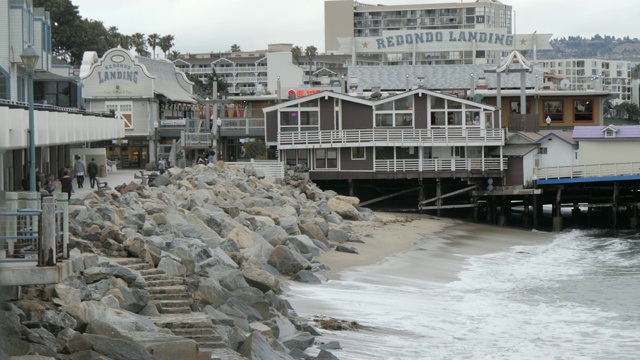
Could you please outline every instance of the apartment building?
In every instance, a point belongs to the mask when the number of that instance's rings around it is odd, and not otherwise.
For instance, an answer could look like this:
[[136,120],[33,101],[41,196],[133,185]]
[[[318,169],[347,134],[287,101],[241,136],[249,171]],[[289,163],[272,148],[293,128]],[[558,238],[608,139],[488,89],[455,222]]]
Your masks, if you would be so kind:
[[496,0],[480,0],[473,2],[461,2],[395,5],[368,4],[351,0],[325,1],[325,52],[332,53],[366,55],[371,56],[385,65],[419,65],[498,64],[503,51],[513,50],[514,46],[520,49],[548,48],[549,34],[516,35],[512,33],[512,7]]
[[542,60],[538,62],[544,68],[546,72],[559,75],[568,80],[560,85],[567,89],[577,91],[592,91],[597,90],[610,92],[612,96],[612,100],[614,104],[627,101],[632,101],[638,104],[638,79],[632,79],[631,73],[634,67],[634,63],[628,61],[599,59],[554,59],[550,60]]

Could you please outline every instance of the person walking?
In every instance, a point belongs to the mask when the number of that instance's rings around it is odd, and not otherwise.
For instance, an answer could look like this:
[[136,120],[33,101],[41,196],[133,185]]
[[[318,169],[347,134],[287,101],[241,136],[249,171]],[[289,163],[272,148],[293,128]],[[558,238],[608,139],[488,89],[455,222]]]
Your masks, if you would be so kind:
[[164,159],[162,158],[160,158],[157,165],[157,168],[161,175],[165,174],[166,166]]
[[85,173],[86,169],[84,162],[80,157],[79,155],[75,155],[75,163],[74,168],[75,174],[77,181],[78,188],[83,188],[84,178]]
[[73,192],[73,180],[68,169],[66,169],[65,168],[63,177],[60,180],[61,188],[61,192],[64,192],[68,194],[68,198],[70,199],[71,195]]
[[95,158],[91,158],[91,160],[87,166],[87,172],[89,176],[90,181],[90,185],[92,189],[96,186],[97,186],[98,180],[97,182],[98,166],[96,162],[95,163]]
[[207,153],[207,163],[213,163],[215,159],[215,149],[214,151],[213,147],[210,147]]

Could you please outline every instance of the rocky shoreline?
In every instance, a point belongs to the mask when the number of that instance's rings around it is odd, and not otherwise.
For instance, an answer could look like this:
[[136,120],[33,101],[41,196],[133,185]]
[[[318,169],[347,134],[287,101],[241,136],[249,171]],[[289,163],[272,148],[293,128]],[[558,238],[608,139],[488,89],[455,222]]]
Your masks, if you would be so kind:
[[290,176],[282,180],[265,177],[248,164],[243,170],[220,163],[183,169],[173,168],[147,186],[132,183],[93,193],[82,199],[72,199],[69,206],[71,239],[70,244],[74,276],[55,286],[24,287],[20,298],[1,305],[0,316],[0,359],[209,359],[338,359],[330,351],[341,347],[337,342],[323,344],[315,323],[300,318],[283,295],[289,280],[320,284],[326,280],[327,266],[316,260],[320,254],[330,251],[358,252],[346,242],[359,240],[351,233],[351,220],[378,220],[370,210],[358,207],[359,200],[320,189],[310,181]]

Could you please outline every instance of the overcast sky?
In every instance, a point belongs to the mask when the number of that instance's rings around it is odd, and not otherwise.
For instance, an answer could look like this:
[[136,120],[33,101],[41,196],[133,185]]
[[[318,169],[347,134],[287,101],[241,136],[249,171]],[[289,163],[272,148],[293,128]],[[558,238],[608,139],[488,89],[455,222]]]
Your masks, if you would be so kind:
[[[79,13],[84,18],[102,21],[106,28],[116,26],[120,33],[130,35],[137,32],[146,34],[157,33],[161,35],[171,34],[175,36],[173,49],[183,53],[213,52],[228,51],[232,44],[238,44],[242,50],[253,50],[266,49],[269,43],[289,43],[303,47],[315,45],[320,53],[324,51],[324,0],[111,0],[107,1],[89,0],[72,0],[73,4],[79,7]],[[617,0],[613,1],[591,0],[501,0],[506,4],[511,5],[515,13],[515,24],[517,33],[552,33],[552,38],[578,35],[589,38],[596,34],[623,37],[640,38],[640,3],[636,0]],[[419,0],[360,0],[364,3],[390,5],[439,3],[457,1]],[[466,4],[476,0],[463,0]]]

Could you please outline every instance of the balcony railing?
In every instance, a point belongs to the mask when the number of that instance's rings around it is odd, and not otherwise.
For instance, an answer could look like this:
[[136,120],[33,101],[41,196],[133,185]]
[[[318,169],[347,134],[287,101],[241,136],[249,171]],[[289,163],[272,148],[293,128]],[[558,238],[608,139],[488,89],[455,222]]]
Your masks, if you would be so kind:
[[477,171],[498,170],[502,171],[507,169],[507,159],[491,158],[467,158],[463,159],[424,159],[421,161],[418,159],[403,159],[381,160],[376,160],[374,164],[374,172],[424,172],[447,171]]
[[504,129],[459,128],[411,129],[377,129],[347,130],[311,131],[299,132],[279,132],[279,146],[296,145],[308,146],[313,145],[324,145],[330,147],[341,147],[352,146],[360,144],[365,145],[392,146],[396,145],[411,146],[435,146],[490,145],[504,145]]
[[57,194],[53,197],[44,197],[40,202],[40,194],[36,192],[22,192],[18,193],[10,192],[6,194],[6,211],[0,213],[0,268],[10,266],[55,266],[59,259],[68,259],[68,197],[66,193]]
[[534,173],[538,180],[542,180],[568,178],[585,178],[596,177],[617,176],[636,175],[640,174],[640,162],[629,162],[625,163],[611,163],[587,165],[563,166],[541,168],[535,169]]

